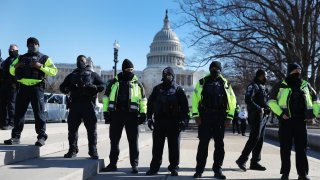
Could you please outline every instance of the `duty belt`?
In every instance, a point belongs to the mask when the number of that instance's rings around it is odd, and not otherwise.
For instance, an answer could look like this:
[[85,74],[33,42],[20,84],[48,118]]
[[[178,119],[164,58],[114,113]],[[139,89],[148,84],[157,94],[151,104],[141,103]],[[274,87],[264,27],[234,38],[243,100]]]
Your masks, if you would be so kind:
[[202,107],[203,111],[206,113],[210,113],[221,112],[225,111],[225,109],[221,107],[222,108],[214,108]]

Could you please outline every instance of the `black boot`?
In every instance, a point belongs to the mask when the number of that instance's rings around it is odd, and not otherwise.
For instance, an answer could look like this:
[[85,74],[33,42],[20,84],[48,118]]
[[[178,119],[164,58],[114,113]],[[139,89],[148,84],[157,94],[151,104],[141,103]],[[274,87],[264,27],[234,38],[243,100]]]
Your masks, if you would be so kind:
[[196,172],[193,176],[193,178],[201,178],[202,177],[202,173],[198,172]]
[[146,173],[146,175],[151,176],[156,175],[158,172],[154,170],[149,169]]
[[35,143],[35,146],[39,146],[40,147],[44,145],[45,145],[45,143],[46,139],[42,138],[38,139]]
[[67,152],[64,156],[64,158],[73,158],[77,157],[77,155],[78,151],[76,150],[70,150],[69,148],[68,154]]
[[300,176],[299,175],[298,180],[310,180],[310,178],[306,175],[302,176]]
[[285,174],[283,174],[280,179],[283,180],[289,180],[289,175]]
[[219,179],[226,179],[226,176],[223,174],[221,169],[217,169],[219,170],[214,170],[214,178]]
[[99,156],[97,150],[93,150],[95,151],[91,151],[88,153],[91,159],[99,159]]
[[12,139],[5,140],[4,143],[6,145],[15,145],[20,144],[20,139],[16,138],[10,138]]
[[178,174],[177,170],[173,169],[172,171],[171,169],[171,176],[178,176]]
[[139,171],[137,166],[133,166],[132,169],[131,173],[134,174],[138,174]]
[[117,166],[113,164],[109,164],[109,165],[102,169],[102,172],[112,172],[117,171]]
[[246,167],[245,163],[241,162],[238,158],[238,160],[236,160],[236,163],[241,170],[246,171],[247,170]]
[[265,171],[266,169],[267,168],[258,163],[251,163],[250,165],[250,169],[253,170]]

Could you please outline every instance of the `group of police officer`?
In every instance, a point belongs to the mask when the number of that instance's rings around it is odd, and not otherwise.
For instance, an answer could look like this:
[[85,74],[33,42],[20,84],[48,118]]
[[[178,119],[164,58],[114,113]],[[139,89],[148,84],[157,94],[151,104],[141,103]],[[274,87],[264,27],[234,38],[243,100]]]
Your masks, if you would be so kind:
[[[60,86],[60,92],[70,94],[68,124],[69,151],[63,157],[68,158],[75,158],[78,152],[77,140],[79,127],[82,121],[87,129],[89,145],[89,154],[92,159],[98,159],[97,144],[97,119],[94,111],[97,94],[105,90],[103,101],[105,123],[110,124],[109,136],[111,145],[109,158],[111,162],[102,170],[107,172],[116,171],[119,152],[119,143],[123,128],[125,128],[129,144],[130,162],[132,169],[132,173],[138,173],[139,151],[138,147],[139,125],[146,123],[153,132],[153,139],[152,160],[147,175],[156,175],[161,167],[164,144],[166,137],[168,142],[170,164],[168,168],[172,176],[178,176],[180,143],[180,132],[184,130],[188,124],[189,112],[187,97],[183,89],[175,83],[175,74],[172,68],[168,67],[162,71],[162,83],[154,87],[148,101],[142,84],[134,73],[133,63],[126,58],[123,62],[121,72],[105,86],[99,75],[91,70],[84,55],[79,55],[76,62],[77,68],[67,76]],[[283,180],[289,179],[290,165],[290,153],[293,142],[295,143],[296,157],[296,164],[300,180],[308,180],[307,139],[306,122],[310,121],[319,113],[319,105],[315,92],[307,81],[301,80],[301,67],[297,64],[288,64],[288,74],[286,79],[274,86],[269,99],[266,87],[267,75],[264,70],[258,70],[253,81],[247,88],[245,96],[248,112],[248,121],[251,129],[249,138],[240,156],[236,162],[240,169],[246,171],[246,162],[251,152],[252,154],[250,169],[255,170],[267,170],[260,163],[266,123],[264,116],[270,108],[278,117],[280,122],[279,134],[282,166],[281,172]],[[32,37],[27,40],[28,53],[18,56],[18,45],[11,45],[9,49],[9,58],[2,63],[1,94],[1,124],[4,130],[12,128],[11,138],[3,142],[8,145],[19,144],[24,124],[24,116],[30,101],[34,112],[36,131],[38,135],[35,146],[43,146],[48,137],[46,133],[46,122],[44,114],[44,92],[46,75],[55,76],[58,72],[50,57],[39,52],[39,41]],[[208,145],[212,137],[215,143],[213,171],[216,179],[227,179],[222,172],[222,166],[225,154],[224,145],[225,124],[234,118],[236,106],[236,98],[230,83],[223,77],[221,63],[214,60],[209,66],[210,74],[200,80],[196,85],[192,98],[192,115],[195,119],[198,126],[198,133],[199,143],[196,159],[197,163],[194,178],[201,178],[204,171],[208,154]]]

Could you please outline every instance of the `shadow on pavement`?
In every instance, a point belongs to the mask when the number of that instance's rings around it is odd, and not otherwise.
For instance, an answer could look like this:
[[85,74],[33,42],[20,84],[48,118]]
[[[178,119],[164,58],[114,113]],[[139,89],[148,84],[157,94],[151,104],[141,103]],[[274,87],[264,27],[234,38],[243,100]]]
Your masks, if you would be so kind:
[[89,158],[75,158],[69,159],[61,157],[41,157],[36,159],[20,162],[16,164],[11,164],[11,169],[39,169],[41,172],[41,169],[58,168],[70,168],[79,169],[83,168],[83,178],[85,179],[86,175],[91,173],[92,170],[89,168],[88,164],[91,163],[95,163],[96,165],[96,170],[100,169],[105,166],[104,161],[103,159],[94,160]]
[[[317,159],[320,160],[320,152],[318,151],[314,151],[316,150],[311,149],[308,147],[307,155],[309,156]],[[280,146],[279,142],[268,138],[267,139],[266,137],[264,142],[275,146],[280,147]],[[296,151],[294,149],[294,145],[293,144],[292,151]],[[280,153],[279,156],[280,158]]]

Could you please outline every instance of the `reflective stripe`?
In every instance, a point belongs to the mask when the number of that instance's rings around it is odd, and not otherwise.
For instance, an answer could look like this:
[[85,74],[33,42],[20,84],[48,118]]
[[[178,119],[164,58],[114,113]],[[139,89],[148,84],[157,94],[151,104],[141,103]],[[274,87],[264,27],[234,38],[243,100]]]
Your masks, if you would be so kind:
[[[287,110],[289,113],[289,117],[291,117],[290,109],[288,107],[288,102],[290,98],[291,91],[292,91],[290,87],[288,87],[286,82],[284,81],[281,83],[287,87],[281,87],[277,95],[277,101],[273,100],[272,101],[270,100],[268,101],[268,105],[272,110],[273,112],[279,116],[280,114],[281,116],[282,111]],[[307,81],[303,81],[300,87],[301,90],[304,94],[303,98],[304,97],[306,108],[307,111],[313,110],[313,113],[316,114],[320,111],[318,111],[315,110],[315,106],[313,104],[311,95],[308,87],[308,83]],[[282,109],[277,109],[280,108]]]
[[[226,111],[229,116],[227,117],[233,117],[234,115],[235,110],[236,106],[236,98],[231,85],[229,86],[227,81],[221,74],[220,77],[223,80],[224,84],[224,89],[227,96],[227,100],[228,102]],[[203,85],[206,83],[204,82],[201,84],[200,85],[200,81],[204,81],[206,77],[209,77],[207,76],[201,80],[197,83],[192,96],[192,112],[194,117],[198,117],[199,115],[199,104],[200,104],[202,100],[202,96],[201,94],[203,89]]]
[[[146,113],[147,105],[147,100],[141,92],[142,91],[143,91],[138,84],[136,76],[135,76],[132,81],[129,82],[129,112],[136,112],[140,111],[140,113]],[[118,94],[119,84],[119,82],[115,82],[112,86],[111,89],[109,103],[108,107],[110,111],[115,111],[116,109],[116,102]]]
[[138,106],[136,105],[130,105],[130,109],[134,109],[137,110],[138,108]]

